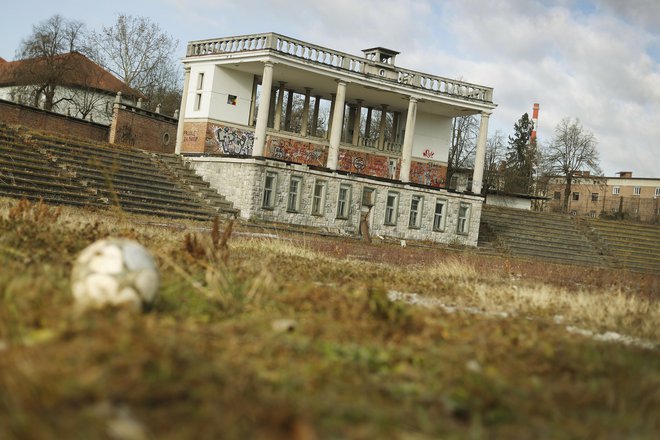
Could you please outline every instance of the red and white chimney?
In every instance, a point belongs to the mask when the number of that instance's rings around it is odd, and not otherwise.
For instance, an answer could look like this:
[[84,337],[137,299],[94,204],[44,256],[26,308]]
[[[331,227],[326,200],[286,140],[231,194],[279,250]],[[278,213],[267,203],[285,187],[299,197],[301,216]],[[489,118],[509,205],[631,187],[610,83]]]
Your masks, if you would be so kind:
[[538,103],[534,103],[533,108],[533,114],[532,118],[533,124],[533,128],[530,140],[532,144],[536,144],[537,133],[538,123],[539,105]]

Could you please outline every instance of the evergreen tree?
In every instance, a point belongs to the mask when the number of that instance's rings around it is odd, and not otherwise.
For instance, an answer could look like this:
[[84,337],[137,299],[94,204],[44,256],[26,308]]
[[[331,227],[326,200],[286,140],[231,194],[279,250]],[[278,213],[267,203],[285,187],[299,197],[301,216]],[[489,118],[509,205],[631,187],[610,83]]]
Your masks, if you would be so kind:
[[537,155],[535,142],[532,142],[531,137],[533,129],[533,122],[525,112],[515,125],[514,123],[514,135],[509,137],[506,159],[507,163],[506,172],[506,190],[513,192],[526,193],[530,193],[533,188],[533,177]]

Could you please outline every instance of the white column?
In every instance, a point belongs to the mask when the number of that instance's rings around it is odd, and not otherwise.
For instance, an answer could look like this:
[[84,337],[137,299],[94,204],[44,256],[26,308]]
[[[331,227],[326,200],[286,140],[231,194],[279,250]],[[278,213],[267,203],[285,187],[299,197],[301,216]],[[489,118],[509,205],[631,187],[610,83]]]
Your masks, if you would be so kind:
[[488,129],[488,125],[490,113],[486,112],[482,112],[481,115],[480,124],[475,161],[472,183],[472,192],[477,194],[481,193],[483,183],[482,181],[485,162],[486,146]]
[[388,105],[381,105],[381,117],[380,121],[379,130],[378,149],[382,150],[384,146],[385,141],[386,123],[387,115],[387,111]]
[[317,95],[313,98],[315,98],[312,121],[311,126],[311,135],[316,137],[317,133],[318,121],[320,106],[321,95]]
[[400,177],[401,182],[409,182],[413,141],[415,128],[417,107],[417,99],[413,97],[410,97],[405,129],[404,142],[403,141]]
[[305,87],[305,94],[303,110],[301,125],[301,129],[300,134],[303,136],[307,136],[309,114],[310,98],[311,88]]
[[341,139],[342,124],[344,116],[345,99],[346,89],[346,82],[339,80],[338,81],[337,91],[334,104],[334,111],[332,115],[332,125],[329,143],[329,147],[327,163],[327,167],[332,170],[336,170],[338,161],[340,139]]
[[286,82],[279,81],[280,86],[278,91],[277,104],[275,110],[273,128],[278,131],[281,129],[281,117],[283,104],[284,94],[284,89]]
[[190,68],[191,67],[187,66],[183,69],[185,70],[184,79],[184,85],[180,109],[178,117],[177,132],[176,142],[175,147],[175,154],[180,154],[183,141],[184,133],[185,107],[186,109],[189,86],[190,76]]
[[333,114],[334,116],[336,98],[336,94],[332,93],[334,94],[331,94],[331,103],[329,115],[328,127],[326,133],[326,139],[330,140],[330,135],[332,130]]
[[360,132],[361,126],[361,120],[362,104],[363,100],[358,99],[356,104],[354,122],[353,129],[352,144],[357,146],[359,141]]
[[253,147],[252,156],[263,156],[266,138],[266,130],[268,119],[270,100],[270,96],[272,87],[273,69],[273,64],[270,62],[265,62],[263,72],[261,94],[259,100],[259,106],[255,128],[255,137]]

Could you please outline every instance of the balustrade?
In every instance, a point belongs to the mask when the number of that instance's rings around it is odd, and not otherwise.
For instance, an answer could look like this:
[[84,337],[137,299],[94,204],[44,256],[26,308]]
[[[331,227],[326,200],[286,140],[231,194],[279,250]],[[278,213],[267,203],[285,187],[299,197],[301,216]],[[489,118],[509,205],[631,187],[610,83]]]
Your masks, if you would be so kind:
[[[267,33],[207,40],[195,41],[188,44],[187,57],[204,55],[232,53],[250,51],[271,50],[319,64],[352,72],[364,74],[366,64],[379,64],[376,60],[359,57],[315,45],[274,33]],[[394,67],[396,74],[394,79],[379,77],[380,80],[391,81],[404,85],[425,90],[434,94],[456,96],[462,99],[488,102],[492,102],[492,88],[481,86],[447,78],[430,75],[410,70]]]

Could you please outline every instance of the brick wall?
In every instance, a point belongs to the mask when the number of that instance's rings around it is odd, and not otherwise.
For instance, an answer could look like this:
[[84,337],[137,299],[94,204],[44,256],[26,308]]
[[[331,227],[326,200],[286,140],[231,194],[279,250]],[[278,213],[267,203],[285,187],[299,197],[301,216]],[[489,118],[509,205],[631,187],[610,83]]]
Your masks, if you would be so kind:
[[107,142],[109,133],[109,128],[108,126],[32,107],[19,104],[4,100],[0,100],[0,121],[6,124],[13,125],[19,125],[36,130],[57,133],[66,136],[76,138],[102,142]]
[[109,138],[111,143],[163,153],[173,153],[176,146],[177,120],[157,113],[147,111],[123,104],[115,112]]

